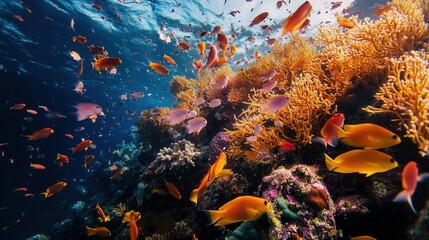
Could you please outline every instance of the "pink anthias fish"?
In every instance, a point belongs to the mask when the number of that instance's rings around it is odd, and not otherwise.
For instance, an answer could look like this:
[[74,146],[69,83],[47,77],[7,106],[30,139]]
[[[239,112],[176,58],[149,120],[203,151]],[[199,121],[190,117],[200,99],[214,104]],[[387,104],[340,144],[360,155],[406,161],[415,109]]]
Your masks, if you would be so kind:
[[74,51],[70,51],[69,54],[70,52],[70,56],[74,59],[72,60],[78,61],[82,60],[81,59],[80,55],[76,52]]
[[217,99],[212,99],[209,103],[208,101],[208,105],[210,108],[214,108],[220,105],[221,104],[221,100],[216,98]]
[[171,38],[168,36],[162,33],[159,33],[159,36],[160,40],[161,40],[168,44],[169,43],[171,42]]
[[191,111],[185,108],[175,108],[177,109],[172,109],[168,111],[168,114],[164,116],[164,119],[171,125],[175,125],[184,121],[188,118],[191,113]]
[[80,121],[84,120],[91,117],[92,119],[94,115],[105,116],[102,109],[98,104],[92,103],[80,103],[76,106],[75,106],[77,109],[77,120]]
[[277,85],[277,81],[269,81],[265,83],[261,86],[263,87],[257,90],[257,91],[261,93],[268,92],[275,88]]
[[344,114],[340,113],[335,113],[331,118],[327,120],[325,124],[322,128],[321,131],[321,136],[323,137],[313,137],[312,142],[323,144],[326,148],[328,144],[329,145],[333,147],[337,146],[338,142],[338,130],[337,126],[341,128],[343,127],[345,118]]
[[209,54],[206,62],[204,66],[203,67],[204,69],[210,67],[215,63],[218,61],[218,51],[216,46],[211,44]]
[[218,82],[212,87],[216,90],[219,91],[227,87],[227,85],[229,81],[229,77],[227,76],[225,76],[218,80]]
[[77,81],[75,84],[75,89],[73,90],[80,94],[83,94],[86,90],[85,88],[84,90],[84,85],[82,81]]
[[203,104],[204,102],[205,104],[205,99],[201,97],[202,98],[197,98],[195,101],[194,105],[197,106],[199,106]]
[[117,68],[112,68],[110,71],[110,75],[116,75],[117,71]]
[[270,71],[263,75],[259,77],[262,82],[270,81],[272,78],[278,74],[279,73],[274,70],[273,70],[271,71]]
[[132,92],[131,95],[132,96],[136,98],[143,98],[145,96],[144,93],[139,91],[140,92]]
[[419,176],[418,173],[418,167],[416,162],[412,161],[411,160],[404,168],[402,174],[402,185],[404,189],[404,190],[399,193],[393,200],[395,202],[402,202],[407,201],[414,213],[416,213],[416,211],[413,205],[412,201],[412,197],[416,189],[417,185],[417,183],[424,180],[429,179],[429,173],[424,173]]
[[205,118],[201,117],[196,117],[188,121],[186,125],[187,133],[190,134],[194,133],[199,134],[200,131],[207,125],[207,121]]
[[74,29],[75,24],[74,19],[71,19],[71,21],[70,25],[73,31],[75,31],[75,27]]
[[128,98],[128,94],[126,93],[121,95],[120,96],[120,100],[122,101],[126,101]]
[[269,99],[268,99],[266,104],[263,104],[263,111],[268,111],[269,114],[272,114],[284,107],[288,105],[291,101],[292,100],[288,97],[284,95],[278,95],[280,96],[273,97]]

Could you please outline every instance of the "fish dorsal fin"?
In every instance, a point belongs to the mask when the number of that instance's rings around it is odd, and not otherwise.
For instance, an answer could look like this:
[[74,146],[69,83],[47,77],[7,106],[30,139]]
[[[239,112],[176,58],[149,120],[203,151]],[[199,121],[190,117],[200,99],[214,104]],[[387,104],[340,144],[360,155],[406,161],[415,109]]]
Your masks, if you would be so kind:
[[355,128],[356,128],[357,125],[344,125],[343,127],[345,131],[351,131]]

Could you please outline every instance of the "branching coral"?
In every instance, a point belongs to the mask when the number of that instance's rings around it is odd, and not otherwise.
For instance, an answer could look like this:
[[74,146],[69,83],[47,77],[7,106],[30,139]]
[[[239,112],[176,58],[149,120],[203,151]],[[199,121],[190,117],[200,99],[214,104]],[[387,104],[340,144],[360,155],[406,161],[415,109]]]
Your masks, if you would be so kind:
[[417,48],[428,39],[429,35],[428,27],[424,20],[423,8],[425,0],[412,0],[404,1],[396,0],[392,2],[392,9],[382,14],[378,20],[373,21],[368,18],[361,21],[354,17],[352,19],[355,27],[351,29],[346,29],[339,26],[331,27],[322,25],[315,37],[315,43],[325,48],[317,55],[314,67],[313,72],[322,79],[332,82],[337,85],[336,89],[339,94],[342,94],[349,89],[352,85],[350,81],[354,77],[361,80],[366,76],[385,68],[386,64],[386,57],[392,58],[401,56],[405,51],[409,51]]
[[169,164],[169,170],[175,168],[179,168],[184,166],[186,167],[189,165],[195,166],[193,159],[198,158],[201,154],[198,149],[195,148],[194,144],[184,139],[172,144],[168,147],[163,147],[157,155],[156,159],[150,164],[144,174],[153,174],[151,173],[159,174],[165,171]]
[[277,82],[277,88],[281,90],[287,89],[294,76],[309,69],[316,54],[316,50],[315,46],[305,39],[302,38],[298,35],[292,35],[290,41],[285,44],[276,44],[271,53],[261,57],[249,67],[239,72],[235,75],[235,78],[230,80],[230,90],[228,94],[228,101],[233,102],[239,102],[248,101],[248,94],[250,94],[252,88],[256,89],[261,87],[261,76],[265,75],[271,71],[276,71],[278,74],[273,77],[272,80]]
[[392,113],[396,115],[395,120],[399,120],[403,125],[406,130],[406,137],[410,138],[419,148],[421,155],[425,155],[429,154],[429,66],[428,62],[429,58],[429,54],[425,51],[417,52],[413,51],[408,54],[406,54],[398,59],[393,58],[389,60],[389,72],[387,82],[383,85],[375,96],[382,104],[380,108],[369,106],[364,109],[371,113]]
[[[293,81],[290,86],[290,90],[287,94],[292,100],[290,104],[282,109],[272,114],[263,113],[261,103],[277,95],[271,92],[265,93],[259,93],[254,91],[250,98],[247,109],[244,110],[239,119],[233,124],[235,130],[227,132],[232,136],[231,145],[228,152],[233,156],[243,154],[243,145],[249,145],[252,152],[256,153],[269,151],[279,144],[281,140],[288,139],[300,143],[310,143],[313,136],[312,133],[313,126],[321,115],[336,111],[332,107],[336,99],[336,94],[328,85],[323,83],[316,77],[310,74],[302,74]],[[247,137],[253,135],[256,124],[260,124],[264,126],[254,142],[245,142]],[[282,124],[274,124],[275,121]]]
[[127,208],[125,204],[123,203],[118,203],[117,207],[112,211],[116,214],[115,215],[119,216],[123,216],[124,214],[127,210]]

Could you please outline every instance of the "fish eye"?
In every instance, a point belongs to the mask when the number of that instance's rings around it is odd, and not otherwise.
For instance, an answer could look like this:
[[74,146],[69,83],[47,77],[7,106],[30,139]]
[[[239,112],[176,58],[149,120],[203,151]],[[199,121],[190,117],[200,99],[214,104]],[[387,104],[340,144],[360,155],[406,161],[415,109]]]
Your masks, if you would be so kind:
[[398,137],[397,135],[393,135],[392,137],[395,141]]
[[264,200],[264,205],[267,205],[268,204],[267,200]]
[[395,159],[391,158],[390,161],[392,163],[396,162],[395,161]]

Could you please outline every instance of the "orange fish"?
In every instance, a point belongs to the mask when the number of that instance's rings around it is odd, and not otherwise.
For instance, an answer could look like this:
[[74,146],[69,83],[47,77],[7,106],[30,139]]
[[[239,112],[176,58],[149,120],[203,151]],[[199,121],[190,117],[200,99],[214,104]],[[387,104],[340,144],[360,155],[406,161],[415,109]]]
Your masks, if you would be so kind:
[[91,7],[100,11],[102,10],[102,7],[98,4],[92,4]]
[[107,237],[111,236],[111,233],[107,228],[103,227],[91,228],[87,226],[86,225],[87,232],[87,236],[92,236]]
[[223,51],[226,51],[228,42],[227,36],[225,34],[221,33],[220,33],[217,35],[220,46]]
[[205,56],[205,54],[206,44],[200,40],[198,43],[199,52],[201,57],[204,58]]
[[255,59],[259,59],[260,55],[260,54],[259,50],[255,50],[255,57],[254,55]]
[[171,195],[175,198],[179,200],[181,199],[181,195],[179,191],[174,184],[168,182],[164,180],[166,186],[170,195]]
[[105,58],[99,59],[93,62],[92,63],[93,69],[97,71],[101,74],[101,71],[104,70],[106,71],[117,67],[118,65],[122,64],[122,60],[118,58],[112,57],[109,57]]
[[27,109],[26,112],[32,114],[32,115],[36,115],[39,113],[36,111],[31,109]]
[[166,76],[167,75],[169,74],[168,70],[162,65],[160,64],[155,62],[151,62],[149,65],[153,70],[161,74]]
[[284,35],[289,32],[292,32],[299,28],[305,21],[309,16],[312,9],[312,6],[309,1],[306,1],[292,14],[287,18],[283,24],[283,28],[282,35]]
[[71,149],[73,153],[78,152],[85,150],[85,151],[88,150],[89,146],[93,143],[91,140],[85,140],[81,142],[75,147]]
[[78,42],[82,44],[86,44],[87,40],[86,37],[80,35],[76,35],[78,36],[73,37],[73,42]]
[[85,160],[83,166],[86,170],[88,166],[94,159],[96,157],[93,155],[87,155],[86,157],[85,155]]
[[28,191],[28,189],[24,187],[20,187],[22,188],[14,188],[14,192],[17,191]]
[[141,217],[141,216],[140,212],[135,212],[132,210],[126,213],[125,212],[122,222],[123,223],[129,222],[129,227],[130,239],[132,240],[136,240],[138,236],[138,228],[136,223]]
[[122,169],[114,173],[110,178],[112,180],[116,179],[120,176],[128,169],[127,167],[123,167]]
[[23,109],[26,105],[27,104],[21,103],[19,104],[15,104],[9,108],[11,109],[9,110],[19,110]]
[[190,46],[185,42],[179,42],[178,45],[178,47],[184,49],[185,50],[189,50],[190,48]]
[[336,147],[338,143],[338,132],[339,130],[334,126],[343,127],[345,118],[344,114],[340,113],[336,113],[329,119],[328,119],[324,125],[321,130],[321,136],[323,137],[316,137],[311,141],[323,144],[326,148],[328,144],[333,147]]
[[338,22],[340,26],[344,27],[349,28],[349,29],[354,27],[354,25],[351,21],[350,19],[344,18],[341,17],[338,12],[335,14]]
[[202,67],[202,63],[201,60],[194,60],[193,65],[197,70],[199,72],[200,71]]
[[237,51],[237,49],[234,43],[232,42],[230,45],[230,54],[229,58],[232,58],[234,55],[235,57],[235,55]]
[[45,168],[45,166],[40,164],[36,164],[30,163],[30,167],[34,169],[40,170],[44,170]]
[[69,163],[69,159],[68,156],[60,154],[59,152],[57,155],[57,162],[60,167],[62,167],[64,164]]
[[177,63],[169,56],[164,54],[164,59],[169,63],[173,65]]
[[198,188],[193,190],[190,196],[190,200],[196,204],[197,204],[199,198],[204,192],[209,185],[213,182],[215,178],[222,176],[231,175],[233,174],[231,170],[229,169],[224,169],[225,164],[226,166],[227,160],[225,152],[221,152],[219,156],[215,162],[211,167],[207,173],[203,178]]
[[251,27],[260,23],[265,20],[266,16],[267,18],[269,14],[268,12],[264,12],[260,14],[253,19],[250,25],[250,27]]
[[107,222],[111,220],[110,216],[106,216],[103,210],[99,205],[97,202],[96,209],[99,215],[99,218],[98,218],[100,222]]
[[67,183],[65,182],[59,182],[55,184],[48,188],[47,189],[46,191],[41,194],[44,194],[45,198],[49,197],[56,193],[61,191],[65,186],[66,188]]
[[35,132],[31,135],[23,135],[23,136],[28,138],[28,141],[40,139],[44,139],[48,137],[55,132],[54,131],[54,130],[50,128],[44,128],[40,130]]
[[374,16],[380,17],[380,16],[386,12],[390,11],[391,9],[392,11],[392,5],[388,4],[384,5],[379,8],[375,11],[374,12]]
[[117,170],[118,167],[116,165],[112,165],[111,167],[110,165],[108,169],[112,171]]

